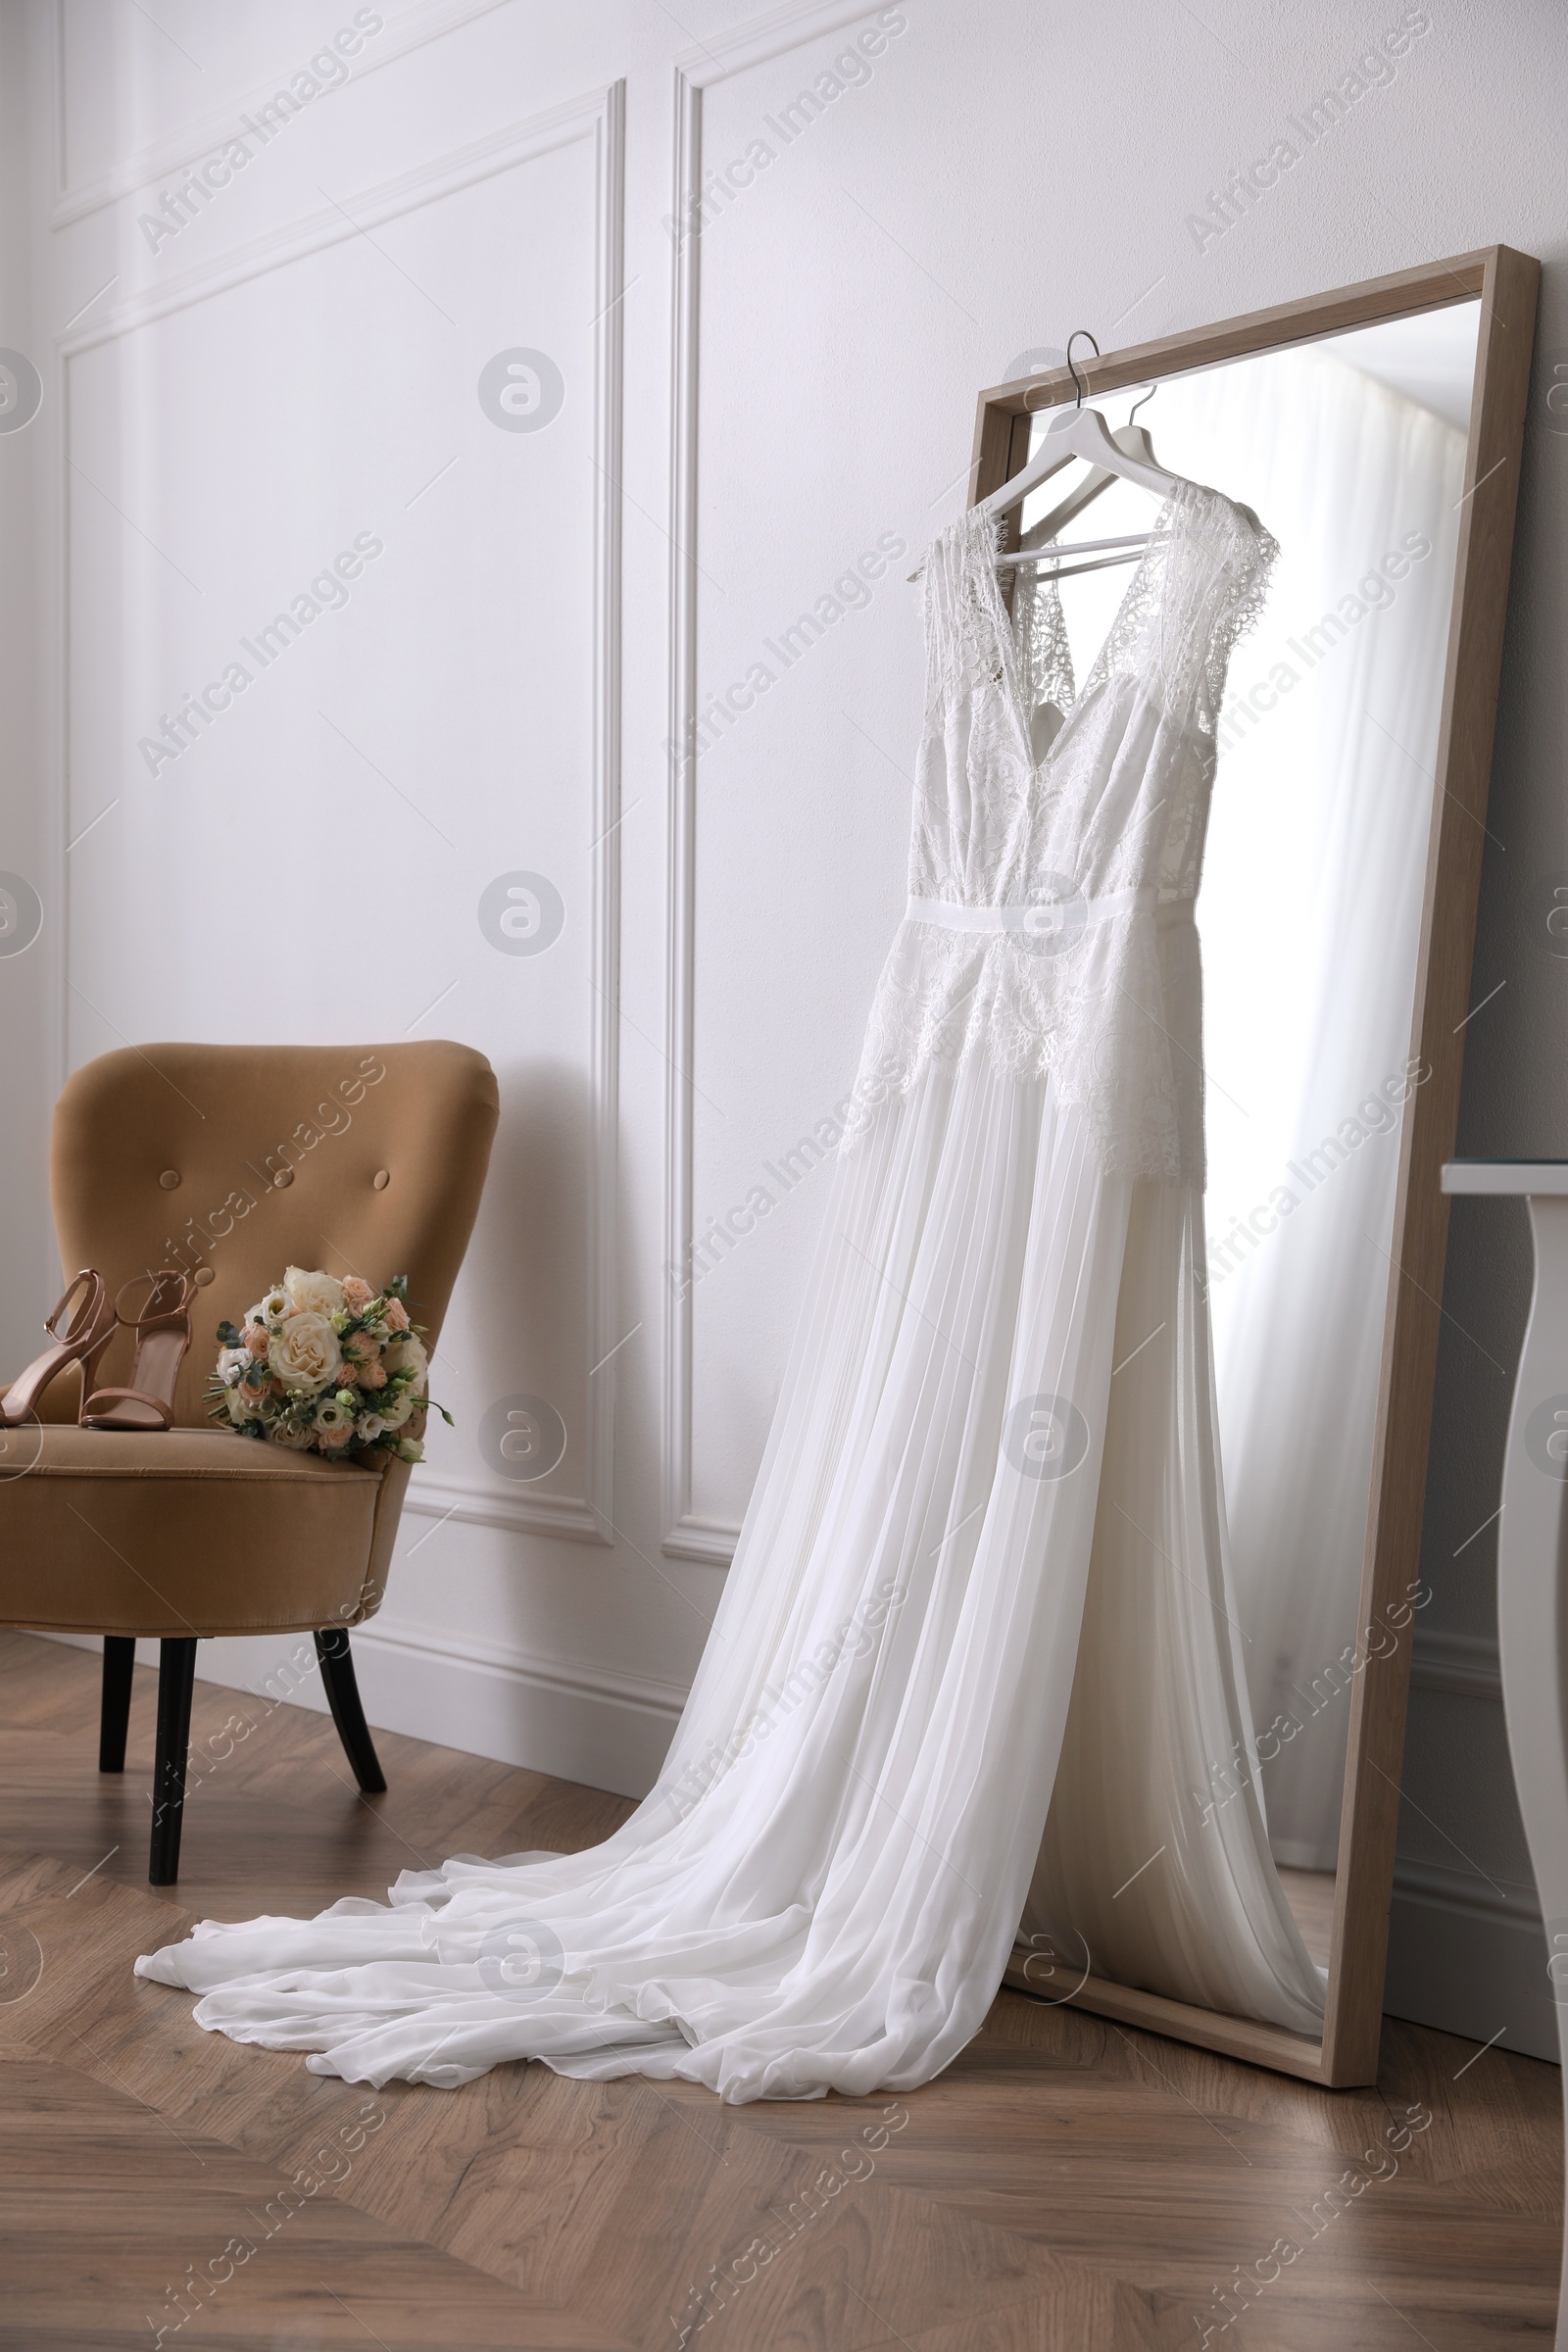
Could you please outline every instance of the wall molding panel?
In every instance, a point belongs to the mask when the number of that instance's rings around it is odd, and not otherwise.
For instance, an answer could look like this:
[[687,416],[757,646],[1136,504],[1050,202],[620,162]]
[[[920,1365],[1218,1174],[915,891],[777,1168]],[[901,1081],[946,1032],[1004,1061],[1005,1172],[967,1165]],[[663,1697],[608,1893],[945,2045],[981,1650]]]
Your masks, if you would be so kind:
[[[618,81],[467,145],[348,200],[346,207],[303,218],[214,263],[122,302],[56,342],[55,368],[62,424],[57,521],[63,550],[56,858],[62,921],[55,928],[53,967],[56,1093],[69,1073],[71,696],[72,362],[81,355],[397,219],[582,139],[594,152],[594,427],[592,643],[592,758],[587,800],[592,828],[588,1042],[587,1261],[584,1348],[585,1375],[583,1494],[579,1496],[531,1495],[524,1487],[416,1470],[404,1507],[410,1513],[606,1545],[612,1544],[615,1350],[618,1318],[617,1223],[621,707],[621,467],[623,357],[625,84]],[[462,10],[438,12],[461,23]]]
[[[666,955],[665,1268],[689,1264],[693,1225],[693,1131],[696,927],[696,760],[690,747],[697,698],[700,264],[701,226],[675,238],[671,295],[670,608],[668,871],[670,876]],[[696,220],[703,173],[704,92],[734,75],[868,16],[867,7],[807,5],[782,8],[677,60],[674,69],[674,145],[672,220],[678,224]],[[703,1518],[692,1511],[692,1318],[690,1291],[673,1296],[665,1273],[662,1432],[663,1553],[727,1568],[739,1534],[738,1524]]]
[[[302,65],[298,54],[268,78],[235,89],[230,100],[161,139],[138,150],[93,180],[75,188],[66,184],[68,74],[65,53],[65,0],[54,0],[52,51],[55,80],[56,198],[50,217],[50,229],[63,229],[160,180],[180,173],[233,137],[237,119],[263,105]],[[389,21],[373,43],[355,59],[346,81],[325,95],[336,96],[343,88],[508,4],[508,0],[424,0]]]
[[[273,268],[287,266],[585,137],[601,142],[598,276],[615,279],[601,297],[608,305],[619,291],[624,156],[624,82],[616,82],[497,130],[374,186],[281,226],[222,256],[122,300],[91,322],[60,337],[58,347],[65,360],[257,278]],[[604,341],[618,367],[621,337],[618,320]]]

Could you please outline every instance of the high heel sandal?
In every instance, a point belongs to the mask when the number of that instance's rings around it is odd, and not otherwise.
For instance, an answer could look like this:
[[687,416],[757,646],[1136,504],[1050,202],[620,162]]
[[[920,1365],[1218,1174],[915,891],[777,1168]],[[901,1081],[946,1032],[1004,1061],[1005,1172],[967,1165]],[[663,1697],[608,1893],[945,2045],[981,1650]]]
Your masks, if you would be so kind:
[[83,1366],[83,1391],[89,1388],[117,1318],[102,1275],[90,1266],[77,1272],[44,1325],[54,1344],[24,1370],[0,1397],[0,1426],[16,1427],[34,1417],[37,1401],[59,1374],[78,1361]]
[[[114,1304],[115,1323],[138,1334],[127,1387],[85,1393],[79,1420],[84,1428],[143,1431],[168,1430],[172,1424],[175,1382],[191,1339],[190,1306],[195,1290],[191,1278],[176,1269],[166,1267],[134,1277],[121,1288]],[[119,1302],[141,1282],[151,1284],[141,1315],[125,1315]]]

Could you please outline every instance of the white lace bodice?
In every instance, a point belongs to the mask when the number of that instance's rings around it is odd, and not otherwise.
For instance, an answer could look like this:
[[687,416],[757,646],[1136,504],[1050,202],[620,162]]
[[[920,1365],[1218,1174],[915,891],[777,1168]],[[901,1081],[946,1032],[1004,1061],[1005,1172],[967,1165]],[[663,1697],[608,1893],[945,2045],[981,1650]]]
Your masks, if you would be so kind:
[[[856,1099],[864,1115],[930,1062],[985,1054],[1009,1074],[1051,1075],[1059,1098],[1087,1111],[1107,1169],[1170,1183],[1202,1185],[1200,978],[1193,914],[1216,755],[1215,724],[1232,648],[1261,608],[1277,547],[1256,520],[1213,490],[1183,482],[1173,492],[1082,692],[1076,695],[1055,583],[1020,577],[1010,618],[995,573],[996,526],[970,514],[942,533],[925,560],[928,693],[917,772],[909,870],[910,906],[879,982]],[[1067,714],[1041,760],[1031,747],[1034,714],[1047,703]]]

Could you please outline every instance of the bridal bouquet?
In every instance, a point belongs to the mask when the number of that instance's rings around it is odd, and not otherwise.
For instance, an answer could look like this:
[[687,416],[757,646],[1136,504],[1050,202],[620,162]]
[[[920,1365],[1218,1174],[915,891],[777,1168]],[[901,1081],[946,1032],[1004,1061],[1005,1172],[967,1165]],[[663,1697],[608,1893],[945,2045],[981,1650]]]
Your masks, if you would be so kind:
[[413,1463],[422,1459],[420,1437],[428,1408],[428,1362],[418,1328],[411,1323],[406,1304],[407,1276],[396,1276],[379,1295],[356,1275],[342,1279],[290,1265],[283,1279],[248,1311],[242,1330],[226,1319],[217,1327],[221,1349],[210,1388],[212,1418],[228,1421],[238,1433],[287,1447],[366,1463],[387,1454]]

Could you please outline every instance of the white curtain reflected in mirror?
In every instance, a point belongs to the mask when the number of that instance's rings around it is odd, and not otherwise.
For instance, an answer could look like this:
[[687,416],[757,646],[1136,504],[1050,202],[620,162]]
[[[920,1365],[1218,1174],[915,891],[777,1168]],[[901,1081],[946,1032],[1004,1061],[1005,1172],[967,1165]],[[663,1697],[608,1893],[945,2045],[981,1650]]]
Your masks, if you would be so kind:
[[[1281,545],[1265,610],[1233,661],[1218,736],[1219,761],[1198,916],[1204,969],[1207,1272],[1231,1587],[1251,1709],[1253,1745],[1210,1758],[1205,1784],[1185,1792],[1194,1831],[1254,1787],[1262,1793],[1271,1849],[1310,1952],[1327,1963],[1351,1687],[1393,1634],[1359,1620],[1401,1120],[1424,1070],[1410,1059],[1417,961],[1480,306],[1467,303],[1212,368],[1095,399],[1113,427],[1137,411],[1160,465],[1212,485],[1256,514]],[[1113,568],[1064,579],[1059,593],[1080,677],[1126,589],[1126,571]],[[1068,540],[1149,529],[1150,497],[1115,481],[1061,533]],[[1024,507],[1025,529],[1060,502],[1084,469],[1054,475]]]

